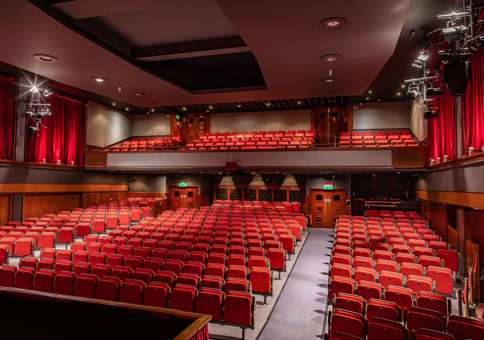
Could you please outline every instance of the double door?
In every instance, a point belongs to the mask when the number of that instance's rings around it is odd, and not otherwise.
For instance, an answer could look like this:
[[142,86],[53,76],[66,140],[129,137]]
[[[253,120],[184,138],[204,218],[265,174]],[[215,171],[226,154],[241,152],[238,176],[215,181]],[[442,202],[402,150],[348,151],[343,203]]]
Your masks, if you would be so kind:
[[197,199],[198,187],[188,187],[182,188],[173,186],[169,188],[169,209],[174,210],[181,208],[197,208]]
[[310,212],[312,219],[312,223],[313,227],[326,228],[332,228],[337,218],[341,215],[347,213],[346,201],[347,199],[347,193],[342,190],[333,190],[329,191],[319,190],[311,190],[310,195]]

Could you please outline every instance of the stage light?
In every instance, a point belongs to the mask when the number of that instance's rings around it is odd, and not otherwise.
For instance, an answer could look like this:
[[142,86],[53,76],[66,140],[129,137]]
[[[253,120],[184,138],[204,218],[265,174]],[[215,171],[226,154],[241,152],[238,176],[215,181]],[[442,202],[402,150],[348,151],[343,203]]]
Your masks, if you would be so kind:
[[422,62],[426,62],[429,58],[429,56],[426,51],[421,51],[418,56],[417,59]]
[[39,89],[37,85],[36,86],[35,84],[31,86],[30,91],[32,93],[39,93]]

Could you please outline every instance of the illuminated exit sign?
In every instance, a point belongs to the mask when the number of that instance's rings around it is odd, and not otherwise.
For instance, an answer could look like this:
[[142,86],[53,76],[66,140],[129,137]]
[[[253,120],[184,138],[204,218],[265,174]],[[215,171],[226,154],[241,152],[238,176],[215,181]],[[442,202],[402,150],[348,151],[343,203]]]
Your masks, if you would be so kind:
[[181,181],[178,183],[178,187],[183,188],[184,188],[188,187],[188,183],[185,181]]
[[334,188],[334,184],[331,182],[326,182],[324,183],[323,184],[323,190],[333,190]]

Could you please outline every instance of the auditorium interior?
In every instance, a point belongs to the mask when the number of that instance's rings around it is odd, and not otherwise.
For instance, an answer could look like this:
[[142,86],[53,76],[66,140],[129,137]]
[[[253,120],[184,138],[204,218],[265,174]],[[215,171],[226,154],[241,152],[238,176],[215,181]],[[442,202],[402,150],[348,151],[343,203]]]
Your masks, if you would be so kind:
[[41,0],[1,0],[0,9],[0,203],[0,338],[10,340],[107,339],[246,340],[381,340],[484,340],[484,0]]

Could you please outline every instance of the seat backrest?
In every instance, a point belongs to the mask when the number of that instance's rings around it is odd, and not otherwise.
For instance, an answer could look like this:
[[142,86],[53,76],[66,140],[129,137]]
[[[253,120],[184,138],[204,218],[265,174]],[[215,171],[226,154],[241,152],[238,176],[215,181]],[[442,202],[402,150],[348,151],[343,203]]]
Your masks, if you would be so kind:
[[383,339],[402,340],[406,340],[406,332],[404,326],[397,321],[393,321],[378,317],[372,317],[368,322],[368,339]]

